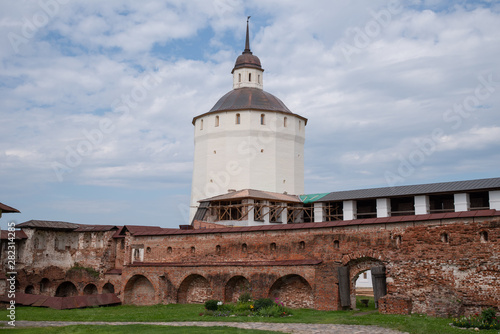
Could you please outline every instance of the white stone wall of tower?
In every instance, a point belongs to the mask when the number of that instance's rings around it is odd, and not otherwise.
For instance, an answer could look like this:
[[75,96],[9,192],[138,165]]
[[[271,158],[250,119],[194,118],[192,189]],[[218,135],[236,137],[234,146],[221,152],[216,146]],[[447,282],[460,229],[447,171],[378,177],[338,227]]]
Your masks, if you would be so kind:
[[263,71],[258,69],[250,68],[242,68],[234,70],[233,75],[233,89],[241,88],[246,87],[263,89]]
[[[231,189],[253,189],[292,194],[304,194],[304,155],[305,127],[304,120],[292,114],[267,111],[243,110],[221,112],[207,115],[196,119],[195,124],[195,146],[190,221],[194,216],[199,200],[226,193]],[[265,115],[265,124],[261,125],[261,114]],[[240,114],[240,125],[236,121],[236,114]],[[219,121],[216,127],[216,119],[218,115]],[[285,116],[287,120],[285,128],[284,123]]]

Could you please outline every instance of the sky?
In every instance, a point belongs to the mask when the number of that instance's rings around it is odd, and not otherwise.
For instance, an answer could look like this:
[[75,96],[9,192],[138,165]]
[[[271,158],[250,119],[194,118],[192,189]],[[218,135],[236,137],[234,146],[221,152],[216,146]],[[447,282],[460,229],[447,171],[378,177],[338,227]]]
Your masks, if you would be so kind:
[[19,209],[21,213],[3,215],[0,227],[6,228],[7,221],[50,220],[87,224],[176,226],[187,223],[193,162],[193,117],[209,111],[219,98],[232,89],[232,66],[244,48],[246,19],[250,15],[250,46],[264,68],[264,89],[281,99],[291,111],[307,118],[305,152],[305,193],[310,193],[500,177],[500,1],[380,0],[333,1],[329,0],[174,0],[162,1],[106,0],[0,1],[0,202]]

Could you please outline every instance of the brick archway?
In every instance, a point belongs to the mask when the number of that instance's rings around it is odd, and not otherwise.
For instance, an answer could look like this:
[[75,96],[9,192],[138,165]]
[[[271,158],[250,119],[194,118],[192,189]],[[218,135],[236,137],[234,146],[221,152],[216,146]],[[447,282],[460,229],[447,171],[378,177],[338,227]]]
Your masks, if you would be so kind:
[[203,303],[207,300],[211,298],[213,293],[208,280],[204,277],[200,275],[196,274],[192,274],[185,278],[179,287],[177,295],[178,299],[178,303],[183,304],[190,304]]
[[353,259],[346,264],[349,268],[349,284],[351,304],[351,308],[356,308],[356,282],[359,277],[362,273],[372,269],[374,267],[380,266],[384,266],[384,262],[375,258],[371,257],[361,257],[357,259]]
[[55,296],[58,297],[67,297],[76,296],[78,295],[78,291],[76,287],[73,283],[69,281],[66,281],[62,283],[57,287]]
[[51,284],[49,279],[45,278],[43,278],[39,283],[39,294],[44,295],[50,295]]
[[155,294],[155,290],[152,284],[149,279],[142,275],[135,275],[130,278],[125,286],[124,293],[124,304],[143,305],[154,305],[156,302]]
[[233,302],[233,303],[237,302],[239,297],[244,293],[247,292],[251,293],[250,288],[250,284],[248,280],[243,276],[233,276],[227,283],[225,287],[224,301],[227,302]]
[[97,294],[98,293],[97,286],[95,284],[89,283],[91,284],[87,284],[84,288],[83,293],[85,295]]
[[108,282],[108,283],[105,284],[102,288],[102,292],[103,294],[110,293],[114,293],[115,291],[114,285]]
[[25,289],[24,293],[29,294],[34,294],[35,292],[34,286],[32,285],[28,285]]
[[269,292],[269,297],[273,299],[277,299],[285,305],[285,306],[295,308],[314,308],[314,298],[311,286],[303,276],[292,274],[280,278],[273,284]]

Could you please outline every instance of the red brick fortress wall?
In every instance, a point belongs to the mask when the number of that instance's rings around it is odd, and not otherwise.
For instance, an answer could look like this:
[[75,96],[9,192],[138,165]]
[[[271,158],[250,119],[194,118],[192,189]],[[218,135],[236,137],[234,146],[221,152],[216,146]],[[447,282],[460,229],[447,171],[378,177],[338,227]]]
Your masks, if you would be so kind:
[[477,222],[470,220],[408,222],[396,224],[289,230],[224,233],[213,231],[209,233],[139,237],[128,236],[146,249],[143,263],[130,265],[123,271],[132,274],[147,271],[153,277],[162,277],[162,282],[160,302],[170,303],[185,302],[202,302],[207,299],[234,300],[234,288],[243,289],[231,285],[238,278],[243,282],[247,282],[255,297],[277,297],[290,307],[307,307],[325,310],[340,310],[337,270],[339,266],[348,266],[352,298],[356,278],[363,272],[376,265],[386,266],[387,295],[393,298],[382,300],[380,311],[388,313],[404,313],[413,312],[441,316],[455,315],[472,312],[483,306],[500,307],[500,269],[497,260],[500,253],[499,232],[500,222],[496,219]]
[[[355,284],[356,278],[369,268],[384,266],[387,296],[379,300],[380,313],[423,313],[436,316],[451,316],[473,313],[484,307],[500,308],[500,217],[470,218],[426,220],[386,224],[354,224],[347,226],[326,226],[321,224],[300,224],[296,229],[252,230],[208,229],[154,233],[150,235],[126,234],[122,243],[121,239],[100,250],[110,254],[99,267],[107,269],[96,278],[84,272],[72,272],[54,265],[43,270],[26,266],[19,269],[18,286],[20,291],[31,290],[38,294],[55,295],[60,285],[68,281],[76,287],[76,293],[81,296],[87,291],[105,292],[111,287],[124,303],[141,305],[161,303],[201,303],[208,299],[235,301],[244,292],[250,292],[254,298],[277,298],[287,306],[332,310],[342,310],[339,287],[339,267],[347,268],[347,298],[354,308]],[[132,262],[133,249],[141,249],[142,258]],[[96,263],[100,260],[96,257],[86,263]]]

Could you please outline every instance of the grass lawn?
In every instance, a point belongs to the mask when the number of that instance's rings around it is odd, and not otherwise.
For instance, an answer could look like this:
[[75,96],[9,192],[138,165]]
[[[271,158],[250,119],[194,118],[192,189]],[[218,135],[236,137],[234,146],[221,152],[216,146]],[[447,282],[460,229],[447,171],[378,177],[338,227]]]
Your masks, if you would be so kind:
[[[204,310],[204,305],[185,305],[179,304],[143,306],[124,305],[120,306],[66,310],[56,310],[33,307],[17,307],[16,312],[16,320],[49,321],[126,321],[149,322],[195,321],[250,322],[260,322],[338,324],[373,325],[395,329],[414,334],[428,334],[433,333],[448,334],[459,334],[467,333],[462,329],[454,328],[449,325],[451,319],[429,317],[422,315],[381,315],[375,309],[371,298],[368,307],[362,307],[358,300],[357,306],[360,310],[354,311],[319,311],[307,309],[293,310],[293,316],[281,318],[245,317],[219,317],[199,316]],[[80,326],[78,328],[86,328],[91,332],[100,333],[100,326],[93,327],[87,326]],[[126,330],[109,326],[104,326],[105,330],[102,333],[112,330]],[[7,312],[3,309],[0,313],[0,320],[6,320]],[[200,328],[195,330],[181,333],[206,333]],[[483,331],[480,333],[497,334],[498,330]],[[80,333],[76,330],[65,332],[57,331],[52,333]],[[51,333],[49,330],[43,332]],[[135,326],[126,326],[130,328]]]
[[36,334],[34,333],[55,334],[96,333],[96,334],[119,333],[154,333],[183,334],[190,334],[194,333],[205,334],[240,334],[276,334],[276,332],[253,330],[246,330],[228,327],[184,327],[162,326],[137,325],[115,326],[87,325],[87,326],[46,327],[42,328],[18,328],[7,330],[2,329],[3,333]]

